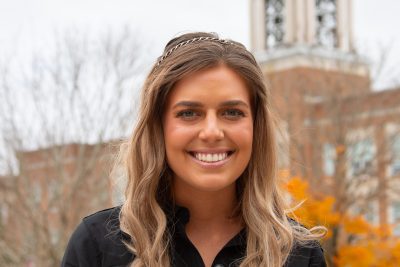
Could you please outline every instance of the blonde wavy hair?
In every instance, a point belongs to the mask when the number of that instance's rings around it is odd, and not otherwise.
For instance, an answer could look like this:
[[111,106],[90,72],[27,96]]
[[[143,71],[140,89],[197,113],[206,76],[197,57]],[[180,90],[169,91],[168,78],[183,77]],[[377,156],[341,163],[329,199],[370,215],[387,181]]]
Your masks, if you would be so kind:
[[[162,124],[162,115],[167,96],[177,82],[184,77],[200,70],[222,64],[232,69],[245,80],[252,95],[252,110],[254,114],[254,131],[252,153],[248,166],[236,182],[239,202],[238,208],[246,225],[247,237],[247,247],[246,254],[239,267],[279,267],[284,264],[293,246],[297,243],[305,244],[310,240],[321,238],[324,234],[323,228],[316,227],[309,230],[289,220],[285,211],[287,207],[280,192],[276,172],[276,149],[275,132],[278,121],[271,111],[269,93],[265,86],[263,75],[254,57],[242,44],[232,41],[221,41],[216,34],[199,32],[186,34],[173,39],[166,45],[164,54],[153,67],[146,79],[142,90],[141,105],[137,124],[130,139],[121,146],[120,159],[125,168],[126,174],[128,180],[125,193],[126,198],[120,213],[121,230],[132,238],[125,245],[136,257],[130,266],[163,267],[170,266],[170,247],[171,237],[167,227],[167,219],[165,211],[166,202],[171,201],[171,171],[167,165]],[[208,39],[180,46],[178,44],[200,37]]]

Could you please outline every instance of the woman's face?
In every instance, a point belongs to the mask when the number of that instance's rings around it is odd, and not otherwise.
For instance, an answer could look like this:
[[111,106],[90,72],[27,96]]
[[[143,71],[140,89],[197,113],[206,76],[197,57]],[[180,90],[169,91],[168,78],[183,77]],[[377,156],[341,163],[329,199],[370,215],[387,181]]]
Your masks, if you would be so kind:
[[180,188],[189,188],[202,191],[219,191],[231,186],[235,186],[235,182],[245,169],[249,162],[252,150],[253,128],[253,121],[251,111],[250,94],[244,80],[231,69],[223,65],[197,72],[184,78],[177,83],[168,95],[163,121],[163,125],[167,159],[168,164],[174,173],[174,184],[179,183]]

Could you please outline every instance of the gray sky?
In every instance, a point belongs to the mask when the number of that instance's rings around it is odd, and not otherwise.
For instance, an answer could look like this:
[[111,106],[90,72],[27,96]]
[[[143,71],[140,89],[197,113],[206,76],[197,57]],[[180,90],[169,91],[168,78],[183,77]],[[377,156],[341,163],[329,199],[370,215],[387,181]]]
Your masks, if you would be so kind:
[[[72,28],[83,29],[87,31],[96,31],[108,28],[119,28],[123,25],[129,25],[133,28],[138,30],[138,36],[142,37],[146,43],[151,42],[153,46],[154,56],[159,54],[164,44],[172,37],[182,32],[198,30],[219,32],[222,36],[240,41],[249,47],[249,0],[139,0],[6,0],[0,0],[0,56],[16,50],[27,51],[32,47],[43,47],[56,29]],[[373,57],[377,57],[377,47],[391,45],[391,61],[389,65],[396,65],[400,58],[400,37],[398,28],[400,24],[400,0],[354,0],[354,28],[356,43],[362,52],[367,51]]]

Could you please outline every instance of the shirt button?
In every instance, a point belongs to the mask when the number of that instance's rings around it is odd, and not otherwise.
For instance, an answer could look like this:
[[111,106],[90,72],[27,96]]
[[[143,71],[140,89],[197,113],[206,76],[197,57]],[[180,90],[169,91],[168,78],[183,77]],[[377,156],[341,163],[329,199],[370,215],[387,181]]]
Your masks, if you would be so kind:
[[222,264],[218,264],[214,265],[214,267],[224,267],[224,265]]

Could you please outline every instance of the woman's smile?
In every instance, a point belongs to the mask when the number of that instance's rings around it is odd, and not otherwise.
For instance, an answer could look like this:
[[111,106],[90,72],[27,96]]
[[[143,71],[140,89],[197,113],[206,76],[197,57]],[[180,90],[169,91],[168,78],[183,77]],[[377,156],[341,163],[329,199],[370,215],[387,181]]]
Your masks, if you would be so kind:
[[224,149],[216,149],[211,151],[209,150],[204,150],[192,151],[188,152],[189,156],[191,156],[193,160],[199,164],[201,166],[205,168],[217,168],[222,166],[228,162],[234,152],[234,150]]

